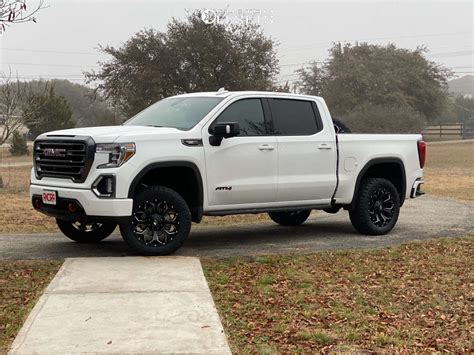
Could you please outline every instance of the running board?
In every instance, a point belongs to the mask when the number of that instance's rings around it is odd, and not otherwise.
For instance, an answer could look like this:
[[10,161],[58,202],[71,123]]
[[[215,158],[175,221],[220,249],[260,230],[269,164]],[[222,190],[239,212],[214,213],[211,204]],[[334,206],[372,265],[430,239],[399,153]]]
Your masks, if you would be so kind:
[[218,210],[214,211],[206,211],[202,214],[210,216],[221,216],[239,214],[252,214],[273,212],[288,211],[302,210],[313,209],[321,209],[330,208],[333,206],[326,204],[320,204],[318,205],[300,205],[276,207],[251,208],[247,209]]

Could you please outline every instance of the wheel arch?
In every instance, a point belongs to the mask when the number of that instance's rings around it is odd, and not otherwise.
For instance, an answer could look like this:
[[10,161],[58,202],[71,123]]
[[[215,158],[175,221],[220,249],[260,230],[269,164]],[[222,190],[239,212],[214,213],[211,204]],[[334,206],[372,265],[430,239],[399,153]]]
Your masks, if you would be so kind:
[[[139,186],[150,179],[158,178],[156,185],[162,185],[173,189],[181,195],[187,203],[190,209],[193,221],[200,222],[203,214],[204,192],[202,177],[200,170],[195,163],[188,161],[169,161],[165,162],[159,162],[151,163],[143,168],[140,172],[135,175],[129,187],[128,194],[128,198],[132,198],[141,187]],[[184,178],[183,181],[177,179],[173,179],[174,175],[179,172],[187,172],[184,176],[180,175],[179,178]],[[192,184],[186,184],[182,181],[189,183],[188,178],[192,178]]]
[[385,157],[383,158],[375,158],[368,161],[360,171],[357,177],[352,200],[351,203],[355,201],[363,178],[368,177],[374,177],[385,178],[393,183],[399,192],[400,202],[400,206],[402,206],[405,200],[406,192],[406,175],[404,163],[400,158],[394,157]]

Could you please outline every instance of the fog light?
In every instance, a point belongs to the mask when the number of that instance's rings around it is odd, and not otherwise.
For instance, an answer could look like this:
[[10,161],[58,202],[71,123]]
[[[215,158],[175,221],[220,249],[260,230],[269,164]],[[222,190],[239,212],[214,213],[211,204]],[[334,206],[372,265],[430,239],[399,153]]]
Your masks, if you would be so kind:
[[103,198],[110,198],[115,196],[115,176],[113,175],[101,175],[94,183],[92,187],[92,190],[96,196]]
[[40,197],[35,197],[33,201],[34,207],[38,209],[40,209],[42,206],[43,205],[42,200]]
[[70,213],[74,213],[77,212],[78,208],[78,207],[75,202],[69,202],[68,205],[68,210]]

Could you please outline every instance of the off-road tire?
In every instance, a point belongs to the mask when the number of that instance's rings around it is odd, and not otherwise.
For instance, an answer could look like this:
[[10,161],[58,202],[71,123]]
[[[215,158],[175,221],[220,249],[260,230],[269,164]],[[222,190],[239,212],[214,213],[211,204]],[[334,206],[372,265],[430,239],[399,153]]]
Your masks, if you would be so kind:
[[79,243],[97,243],[110,236],[115,229],[118,224],[111,222],[98,223],[100,222],[88,223],[84,223],[74,222],[57,219],[56,220],[58,227],[63,234],[68,238]]
[[[161,186],[150,186],[137,194],[134,198],[133,209],[131,218],[129,222],[124,224],[120,224],[120,231],[124,240],[133,250],[142,255],[154,256],[169,255],[179,249],[187,238],[190,232],[192,220],[189,208],[182,196],[175,191],[169,188]],[[167,232],[176,232],[172,235]]]
[[392,230],[398,219],[400,207],[400,197],[398,192],[393,183],[386,179],[380,178],[366,178],[362,180],[356,199],[349,210],[350,219],[353,226],[356,230],[362,234],[369,235],[381,235],[386,234]]
[[275,222],[281,225],[286,226],[294,226],[299,225],[305,222],[309,216],[312,210],[297,210],[295,211],[272,212],[268,213],[269,217]]

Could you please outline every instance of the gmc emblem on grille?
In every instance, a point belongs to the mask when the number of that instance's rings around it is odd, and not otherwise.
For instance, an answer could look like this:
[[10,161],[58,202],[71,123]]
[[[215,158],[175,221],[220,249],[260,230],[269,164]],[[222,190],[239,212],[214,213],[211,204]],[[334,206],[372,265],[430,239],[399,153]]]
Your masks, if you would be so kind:
[[43,150],[43,154],[48,157],[65,157],[66,155],[66,149],[60,148],[46,148]]

